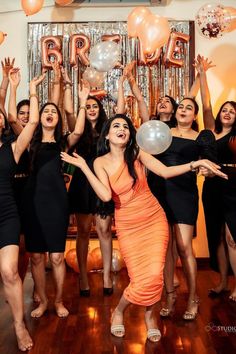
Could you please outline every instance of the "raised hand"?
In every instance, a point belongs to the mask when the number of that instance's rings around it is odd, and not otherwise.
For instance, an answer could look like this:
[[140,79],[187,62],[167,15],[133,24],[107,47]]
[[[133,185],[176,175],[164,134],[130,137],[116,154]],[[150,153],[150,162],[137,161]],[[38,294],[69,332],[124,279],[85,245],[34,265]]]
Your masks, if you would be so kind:
[[64,84],[68,84],[72,85],[72,82],[68,74],[67,69],[62,66],[59,68],[61,69],[61,73],[63,78],[63,82]]
[[8,76],[9,82],[10,80],[10,85],[13,87],[17,88],[20,82],[21,78],[20,73],[20,69],[18,68],[11,68],[9,71]]
[[81,86],[79,83],[78,86],[78,93],[79,97],[80,105],[85,105],[90,92],[90,86],[88,81],[82,79],[81,82]]
[[9,74],[10,70],[14,67],[15,58],[12,59],[12,61],[9,57],[4,59],[4,63],[3,61],[1,61],[2,69],[2,73],[3,77],[8,78],[9,78]]
[[195,58],[194,63],[193,65],[199,73],[204,71],[205,72],[211,68],[217,66],[213,64],[212,65],[212,61],[209,61],[209,59],[202,56],[198,54],[196,60]]
[[74,151],[73,156],[72,156],[62,151],[60,155],[62,160],[73,165],[82,169],[85,165],[86,167],[86,161],[80,156],[76,153]]
[[39,76],[33,78],[30,82],[30,91],[35,88],[44,80],[46,76],[46,72],[45,72]]
[[59,63],[56,61],[52,62],[51,63],[53,69],[54,77],[54,83],[58,83],[59,85],[61,78],[61,72]]

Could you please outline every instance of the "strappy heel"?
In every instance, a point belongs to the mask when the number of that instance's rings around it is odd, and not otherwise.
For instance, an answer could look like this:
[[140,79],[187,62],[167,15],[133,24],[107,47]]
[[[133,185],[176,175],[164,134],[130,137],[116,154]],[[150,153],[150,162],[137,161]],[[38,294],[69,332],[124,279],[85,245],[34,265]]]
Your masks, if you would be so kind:
[[[163,307],[160,311],[160,316],[166,318],[172,316],[174,312],[174,307],[176,299],[176,291],[174,288],[173,290],[168,292],[166,290],[167,298],[170,294],[171,296],[172,302],[171,308],[167,307]],[[174,295],[171,295],[172,293]],[[168,301],[167,302],[168,304]]]
[[191,303],[196,304],[197,304],[197,309],[194,313],[194,311],[189,311],[187,309],[183,315],[183,319],[187,321],[192,321],[196,319],[198,312],[198,307],[200,303],[200,300],[198,299],[194,299],[196,300],[192,300]]

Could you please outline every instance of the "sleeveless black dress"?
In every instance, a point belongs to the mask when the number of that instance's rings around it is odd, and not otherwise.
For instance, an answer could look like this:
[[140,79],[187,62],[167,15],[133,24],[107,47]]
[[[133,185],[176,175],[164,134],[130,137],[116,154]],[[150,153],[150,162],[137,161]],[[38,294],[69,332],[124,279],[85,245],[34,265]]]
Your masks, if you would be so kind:
[[[114,213],[114,201],[107,202],[103,202],[99,199],[94,191],[91,186],[83,172],[78,168],[76,168],[73,174],[68,193],[70,213],[93,214],[98,214],[105,217]],[[76,147],[76,152],[83,157],[86,161],[91,170],[93,171],[93,163],[97,155],[97,146],[98,136],[92,138],[92,142],[85,148],[78,143]]]
[[[148,183],[151,190],[162,206],[166,213],[169,223],[174,224],[181,223],[191,225],[195,225],[198,214],[198,190],[196,180],[196,174],[191,171],[182,175],[165,180],[164,178],[160,177],[149,171],[148,178]],[[191,162],[199,159],[200,157],[212,159],[213,152],[214,148],[213,144],[215,140],[213,133],[208,130],[203,130],[198,136],[196,140],[187,139],[185,138],[173,137],[170,147],[163,153],[156,156],[159,160],[167,166],[174,166]]]
[[[204,209],[210,258],[210,265],[214,270],[218,270],[217,251],[221,238],[221,232],[225,223],[227,224],[234,240],[236,243],[236,167],[222,166],[222,171],[228,175],[228,180],[217,177],[211,178],[206,178],[203,187],[202,197]],[[220,164],[236,164],[236,158],[231,150],[229,146],[229,141],[232,135],[231,132],[216,141],[218,162]]]
[[4,247],[8,245],[19,245],[20,227],[20,223],[16,203],[14,197],[13,187],[12,185],[13,177],[15,173],[17,164],[16,163],[13,154],[11,144],[3,144],[0,148],[0,248]]
[[23,214],[26,248],[27,252],[33,252],[37,253],[44,252],[64,252],[69,218],[67,193],[62,172],[62,165],[60,157],[61,149],[59,143],[41,143],[40,148],[34,161],[33,170],[28,180],[25,191]]

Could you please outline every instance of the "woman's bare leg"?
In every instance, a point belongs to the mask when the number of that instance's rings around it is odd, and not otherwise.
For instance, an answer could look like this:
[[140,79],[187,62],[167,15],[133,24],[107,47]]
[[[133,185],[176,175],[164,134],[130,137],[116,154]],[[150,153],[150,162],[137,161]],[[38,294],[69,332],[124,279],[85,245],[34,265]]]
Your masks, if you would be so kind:
[[23,301],[23,294],[22,283],[20,277],[18,273],[18,263],[19,247],[15,245],[8,245],[10,246],[3,247],[0,251],[0,270],[2,278],[4,290],[8,304],[10,305],[13,316],[14,321],[14,325],[19,349],[22,351],[26,351],[32,348],[33,342],[25,326],[23,318],[24,314]]
[[111,227],[112,217],[110,216],[105,216],[107,217],[102,219],[100,215],[96,215],[96,230],[99,238],[101,250],[103,261],[103,284],[104,288],[112,288],[112,281],[110,271],[111,273],[112,251],[112,240]]
[[76,250],[80,273],[80,289],[83,290],[88,290],[89,288],[88,278],[87,273],[87,260],[88,250],[89,240],[92,222],[93,220],[93,215],[91,214],[76,214],[77,226],[78,230],[78,234],[76,242]]

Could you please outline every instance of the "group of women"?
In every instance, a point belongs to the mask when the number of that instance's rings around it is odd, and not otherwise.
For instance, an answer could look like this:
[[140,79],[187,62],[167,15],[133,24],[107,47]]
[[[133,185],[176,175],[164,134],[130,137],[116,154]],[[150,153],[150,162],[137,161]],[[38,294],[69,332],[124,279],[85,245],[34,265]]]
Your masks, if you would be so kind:
[[[45,78],[45,73],[30,82],[30,100],[22,102],[16,111],[16,90],[20,80],[19,72],[9,60],[3,63],[3,73],[8,72],[1,84],[10,81],[9,113],[8,117],[12,130],[8,129],[8,122],[4,113],[4,96],[7,87],[0,87],[1,112],[0,117],[0,152],[1,156],[0,175],[0,231],[1,235],[0,268],[7,300],[12,310],[19,349],[26,351],[34,344],[23,322],[23,306],[22,283],[18,273],[18,249],[20,229],[19,211],[27,249],[31,256],[31,265],[35,288],[40,300],[35,310],[31,312],[31,317],[41,317],[49,306],[45,288],[44,253],[49,252],[56,287],[55,310],[59,317],[66,317],[69,313],[63,303],[62,296],[65,273],[64,254],[69,213],[75,213],[78,228],[77,253],[80,271],[80,296],[90,296],[86,265],[89,235],[94,215],[103,258],[103,295],[112,295],[113,289],[110,274],[112,249],[111,218],[115,209],[116,231],[121,251],[127,266],[130,282],[112,315],[111,334],[122,338],[125,333],[123,318],[125,310],[130,303],[146,306],[145,319],[147,330],[147,338],[154,342],[160,340],[161,334],[157,326],[155,312],[156,304],[160,300],[164,283],[167,296],[167,303],[160,313],[164,318],[172,314],[176,297],[173,278],[174,272],[174,238],[186,273],[189,292],[188,305],[182,317],[186,320],[194,320],[197,314],[199,301],[196,291],[196,263],[192,250],[192,239],[198,212],[198,193],[196,183],[196,170],[207,177],[204,187],[204,203],[206,211],[206,221],[210,253],[217,256],[221,279],[220,285],[211,291],[219,293],[227,288],[227,262],[226,243],[232,269],[236,275],[235,219],[235,155],[228,142],[234,143],[236,106],[234,102],[228,102],[223,105],[215,121],[213,117],[206,80],[206,71],[212,64],[198,55],[195,65],[198,72],[197,79],[200,83],[204,112],[204,119],[207,130],[199,134],[196,129],[198,106],[192,97],[185,98],[177,105],[174,99],[168,96],[161,98],[157,106],[157,117],[170,125],[173,137],[172,143],[166,152],[154,157],[140,150],[135,141],[136,131],[130,119],[124,114],[123,83],[126,78],[138,103],[141,119],[145,122],[150,115],[132,74],[132,63],[126,67],[120,81],[117,114],[108,120],[100,102],[96,97],[90,96],[89,85],[85,82],[78,84],[79,107],[76,119],[72,107],[71,81],[64,69],[54,64],[54,84],[51,100],[39,110],[37,87]],[[77,166],[67,194],[63,178],[60,154],[62,160]],[[61,81],[64,85],[64,109],[67,117],[70,133],[63,137],[61,112],[58,108]],[[14,175],[17,182],[25,180],[24,194],[16,197],[17,192],[23,188],[15,188],[15,195],[11,182]],[[215,213],[219,214],[217,229],[212,230],[212,218]],[[217,200],[209,202],[212,189]],[[229,297],[236,301],[236,287]],[[215,232],[218,244],[210,244]],[[145,168],[150,170],[147,182]]]

